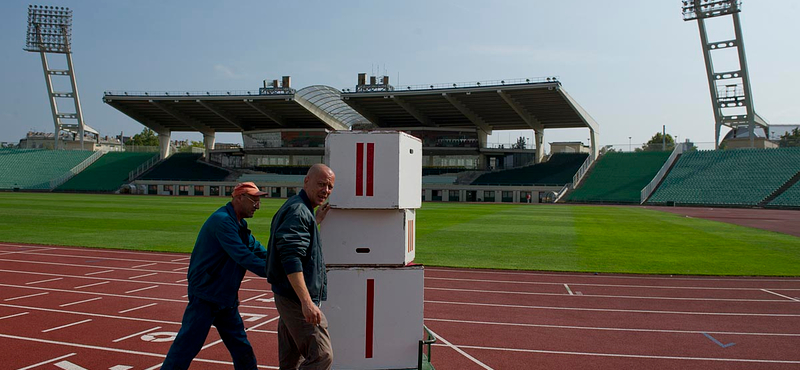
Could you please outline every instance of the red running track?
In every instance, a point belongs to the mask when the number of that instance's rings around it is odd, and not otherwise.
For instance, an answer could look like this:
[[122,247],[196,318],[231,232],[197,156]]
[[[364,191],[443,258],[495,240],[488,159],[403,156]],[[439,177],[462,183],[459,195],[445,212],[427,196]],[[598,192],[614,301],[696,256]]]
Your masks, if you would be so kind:
[[[425,272],[425,324],[439,337],[432,356],[435,369],[800,369],[800,278],[679,277],[525,272],[427,268]],[[0,341],[3,369],[158,369],[178,328],[186,301],[187,254],[157,253],[27,245],[0,243]],[[276,311],[266,281],[248,274],[240,290],[241,310],[262,369],[277,368]],[[213,328],[203,349],[193,364],[193,369],[232,369],[229,356]]]

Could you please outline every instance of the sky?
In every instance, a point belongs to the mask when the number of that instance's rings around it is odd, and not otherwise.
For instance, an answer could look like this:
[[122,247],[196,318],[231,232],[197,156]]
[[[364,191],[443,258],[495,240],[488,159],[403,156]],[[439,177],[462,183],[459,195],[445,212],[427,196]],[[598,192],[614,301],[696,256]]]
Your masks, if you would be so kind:
[[[421,85],[559,76],[562,86],[599,124],[599,144],[624,147],[644,144],[665,125],[667,134],[714,146],[714,124],[697,23],[683,20],[680,0],[544,1],[403,0],[335,1],[86,0],[76,1],[53,0],[36,4],[68,7],[73,10],[73,60],[85,122],[104,135],[134,135],[144,126],[102,102],[103,91],[198,91],[255,90],[265,81],[291,75],[293,88],[322,84],[339,89],[354,88],[359,72],[389,76],[394,85]],[[800,86],[800,50],[795,43],[800,27],[798,2],[786,0],[757,1],[743,0],[741,19],[755,110],[771,124],[800,124],[800,105],[796,102],[795,87]],[[0,141],[17,143],[29,131],[53,132],[53,125],[41,62],[37,53],[24,52],[28,1],[2,0],[0,10]],[[588,141],[588,129],[546,130],[545,141]],[[532,136],[532,131],[514,132],[494,131],[489,143],[513,143],[518,136]],[[723,21],[710,25],[712,40],[724,40],[733,27]],[[216,142],[242,142],[239,134],[218,134]],[[202,140],[199,133],[173,133],[173,139]],[[66,64],[62,55],[51,55],[52,69]],[[730,55],[715,56],[715,65],[733,60]]]

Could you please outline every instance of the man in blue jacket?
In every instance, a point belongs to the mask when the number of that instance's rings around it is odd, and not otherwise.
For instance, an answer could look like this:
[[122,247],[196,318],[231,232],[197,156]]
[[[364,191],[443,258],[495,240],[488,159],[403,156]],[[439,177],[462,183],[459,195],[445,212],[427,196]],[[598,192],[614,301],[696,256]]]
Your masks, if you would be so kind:
[[251,234],[244,219],[251,218],[260,207],[260,196],[265,195],[251,182],[237,184],[232,194],[232,200],[212,214],[202,226],[192,253],[188,273],[188,294],[189,301],[184,314],[181,328],[169,350],[161,369],[187,369],[193,359],[200,351],[212,324],[216,327],[220,336],[230,353],[236,370],[256,370],[257,362],[252,347],[247,338],[243,322],[238,310],[238,290],[247,269],[262,277],[266,277],[265,264],[266,250]]
[[[275,304],[280,316],[278,324],[278,349],[280,369],[330,369],[333,361],[333,355],[326,318],[319,308],[320,302],[326,300],[326,273],[317,224],[322,222],[329,209],[329,204],[325,202],[333,190],[335,175],[330,168],[322,164],[316,164],[310,168],[304,180],[303,189],[296,195],[288,199],[273,217],[267,257],[268,281],[274,294]],[[320,206],[315,216],[313,209]]]

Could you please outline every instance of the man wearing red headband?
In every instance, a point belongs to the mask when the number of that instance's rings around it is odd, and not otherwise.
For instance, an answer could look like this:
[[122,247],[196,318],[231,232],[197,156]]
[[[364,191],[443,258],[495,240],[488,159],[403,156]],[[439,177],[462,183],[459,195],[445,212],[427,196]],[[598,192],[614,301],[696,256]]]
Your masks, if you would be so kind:
[[193,359],[201,349],[210,329],[214,325],[231,355],[236,370],[256,369],[257,361],[252,347],[247,338],[244,326],[238,310],[238,289],[247,270],[265,278],[266,249],[251,234],[244,219],[251,218],[260,207],[260,197],[265,194],[253,182],[244,182],[234,188],[231,201],[210,216],[201,229],[192,253],[188,273],[188,294],[189,301],[184,314],[181,328],[169,350],[161,369],[187,369]]

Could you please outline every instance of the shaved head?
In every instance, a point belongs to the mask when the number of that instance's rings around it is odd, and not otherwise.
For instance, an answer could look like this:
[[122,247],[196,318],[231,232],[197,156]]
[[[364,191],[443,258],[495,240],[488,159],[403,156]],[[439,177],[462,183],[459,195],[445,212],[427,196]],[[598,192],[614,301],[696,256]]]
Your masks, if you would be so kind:
[[303,188],[314,207],[321,205],[326,201],[331,192],[332,192],[335,180],[335,174],[328,166],[320,163],[312,165],[304,179],[304,184]]

